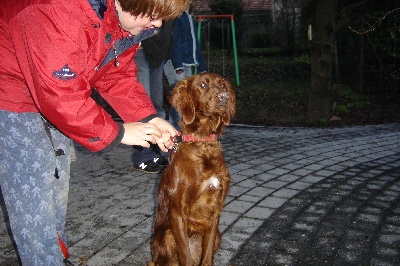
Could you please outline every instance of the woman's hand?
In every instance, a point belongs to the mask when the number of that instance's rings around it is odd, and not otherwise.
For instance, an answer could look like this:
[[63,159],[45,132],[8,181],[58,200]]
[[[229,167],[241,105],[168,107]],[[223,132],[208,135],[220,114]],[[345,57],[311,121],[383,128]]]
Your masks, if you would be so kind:
[[162,151],[166,152],[172,148],[173,144],[171,140],[171,136],[177,135],[177,130],[168,122],[162,118],[156,117],[147,123],[135,122],[127,123],[123,124],[125,131],[125,133],[121,141],[122,144],[131,145],[137,145],[145,147],[150,147],[150,143],[157,144]]
[[174,144],[171,139],[171,135],[168,133],[162,133],[162,137],[158,139],[157,143],[161,150],[167,153],[170,148],[171,150]]
[[174,143],[171,141],[171,137],[175,136],[179,133],[178,132],[170,123],[163,119],[158,117],[155,118],[149,121],[149,124],[151,124],[155,125],[161,130],[162,134],[161,138],[158,139],[157,142],[158,145],[162,151],[166,152],[173,147]]
[[174,136],[178,134],[178,131],[167,121],[159,117],[155,117],[157,118],[154,118],[147,123],[154,125],[155,125],[164,133],[168,133],[172,136]]
[[150,147],[150,143],[154,144],[162,137],[162,133],[158,127],[147,123],[137,122],[132,122],[123,124],[125,131],[125,133],[121,141],[122,144],[131,145],[137,145],[145,147]]

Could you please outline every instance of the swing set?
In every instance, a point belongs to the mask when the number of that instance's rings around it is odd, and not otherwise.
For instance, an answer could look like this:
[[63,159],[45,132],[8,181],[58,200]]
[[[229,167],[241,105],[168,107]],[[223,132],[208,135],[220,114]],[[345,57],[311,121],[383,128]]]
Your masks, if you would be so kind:
[[[200,46],[201,41],[201,37],[202,21],[205,19],[213,19],[224,18],[222,19],[229,18],[230,20],[232,36],[233,50],[235,69],[236,82],[238,86],[240,85],[239,74],[238,59],[237,54],[236,37],[234,19],[234,15],[232,14],[228,14],[230,15],[199,15],[198,18],[198,30],[197,34],[199,43]],[[226,20],[222,20],[222,48],[224,51],[224,21]],[[225,75],[225,56],[223,52],[223,75]],[[210,41],[210,22],[208,22],[208,38]],[[210,45],[208,40],[208,53],[210,50]]]

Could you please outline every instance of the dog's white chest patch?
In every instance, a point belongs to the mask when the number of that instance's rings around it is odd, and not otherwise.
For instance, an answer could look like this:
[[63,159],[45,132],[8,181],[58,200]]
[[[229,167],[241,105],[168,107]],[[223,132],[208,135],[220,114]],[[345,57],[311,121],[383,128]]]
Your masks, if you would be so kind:
[[219,177],[215,176],[211,176],[211,177],[202,182],[200,189],[200,190],[202,193],[206,191],[206,190],[213,189],[217,190],[221,189],[221,183]]
[[211,176],[206,182],[207,183],[207,187],[215,189],[219,189],[220,187],[220,182],[219,178],[215,176]]

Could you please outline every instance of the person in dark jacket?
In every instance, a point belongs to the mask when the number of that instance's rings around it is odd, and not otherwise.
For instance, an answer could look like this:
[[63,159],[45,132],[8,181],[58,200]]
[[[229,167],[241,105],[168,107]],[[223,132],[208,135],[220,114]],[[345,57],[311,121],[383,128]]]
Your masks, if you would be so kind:
[[[173,147],[170,138],[178,133],[165,119],[159,117],[143,87],[135,78],[136,66],[133,60],[139,42],[155,34],[164,20],[174,19],[184,10],[187,0],[26,0],[22,1],[0,0],[0,184],[12,231],[22,265],[35,266],[61,266],[69,254],[61,243],[66,241],[64,231],[70,172],[70,139],[92,151],[107,151],[120,144],[149,147],[151,143],[157,143],[162,150]],[[117,122],[98,104],[90,96],[93,87],[113,108],[123,121]]]
[[[163,108],[164,99],[163,80],[163,67],[173,48],[173,41],[172,36],[173,34],[174,20],[170,20],[168,21],[163,21],[159,34],[155,36],[142,41],[135,56],[135,61],[138,67],[138,81],[142,84],[153,103],[159,117],[165,118],[166,114]],[[133,151],[131,157],[134,169],[148,173],[160,173],[164,166],[168,164],[168,161],[165,154],[155,145],[152,145],[148,148],[137,146],[133,146]]]
[[[189,1],[187,7],[184,12],[180,15],[175,24],[173,38],[174,44],[170,59],[165,65],[164,70],[170,86],[171,90],[175,87],[176,83],[184,79],[193,75],[193,68],[196,68],[199,73],[206,71],[206,67],[196,34],[195,24],[191,14],[194,8],[194,2]],[[175,128],[179,129],[179,124],[180,116],[175,109],[176,108],[171,107],[169,116],[169,120]]]

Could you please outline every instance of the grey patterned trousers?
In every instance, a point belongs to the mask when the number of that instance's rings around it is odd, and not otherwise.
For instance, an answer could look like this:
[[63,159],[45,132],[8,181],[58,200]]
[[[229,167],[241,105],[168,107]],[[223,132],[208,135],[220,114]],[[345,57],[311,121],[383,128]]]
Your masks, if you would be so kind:
[[[22,265],[32,266],[41,265],[63,265],[63,256],[60,250],[56,232],[58,231],[61,237],[65,242],[64,229],[69,186],[70,166],[70,140],[54,128],[50,130],[54,149],[45,129],[40,114],[34,113],[16,113],[0,110],[0,185],[10,222],[12,233],[17,246]],[[55,157],[54,148],[63,150],[66,154]],[[54,176],[57,167],[59,178]]]

